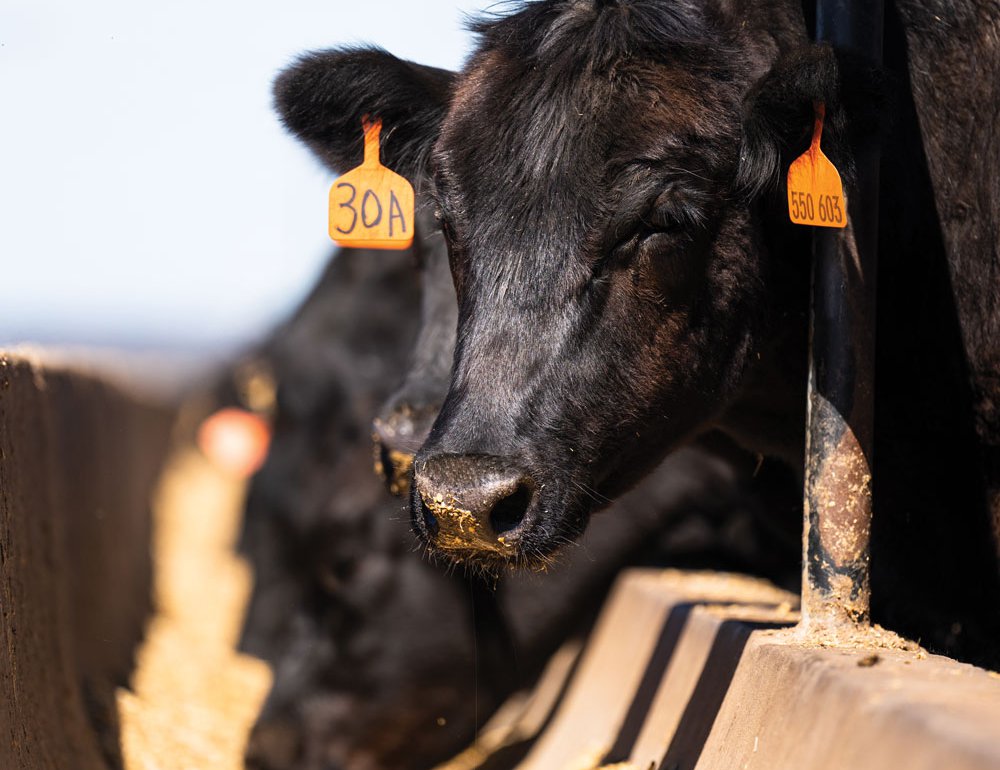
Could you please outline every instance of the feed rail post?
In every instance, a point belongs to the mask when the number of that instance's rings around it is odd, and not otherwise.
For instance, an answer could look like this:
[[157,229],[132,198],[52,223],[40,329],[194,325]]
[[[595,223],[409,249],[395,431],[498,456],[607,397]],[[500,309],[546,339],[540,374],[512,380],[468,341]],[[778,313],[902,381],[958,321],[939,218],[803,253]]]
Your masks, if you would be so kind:
[[[875,330],[875,293],[878,224],[879,152],[876,146],[861,149],[856,155],[857,177],[846,193],[850,221],[846,229],[814,228],[804,503],[802,629],[834,636],[870,625],[870,535],[872,511],[873,409]],[[883,0],[817,0],[816,38],[879,66],[882,60]]]

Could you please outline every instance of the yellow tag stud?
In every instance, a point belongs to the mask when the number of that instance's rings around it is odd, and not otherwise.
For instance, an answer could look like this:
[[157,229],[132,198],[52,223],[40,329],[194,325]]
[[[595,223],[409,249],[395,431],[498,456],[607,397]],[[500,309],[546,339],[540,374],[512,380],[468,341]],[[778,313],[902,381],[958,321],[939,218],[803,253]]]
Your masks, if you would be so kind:
[[364,158],[362,164],[337,178],[330,189],[329,202],[329,235],[339,246],[349,247],[399,250],[407,248],[412,244],[414,219],[414,191],[408,180],[384,166],[379,159],[380,147],[381,119],[370,122],[365,118],[362,122],[364,133]]
[[822,151],[820,146],[825,116],[825,105],[819,102],[816,106],[816,116],[811,144],[807,151],[795,160],[790,166],[787,177],[788,204],[790,220],[795,224],[839,228],[847,227],[847,214],[841,178],[836,168]]

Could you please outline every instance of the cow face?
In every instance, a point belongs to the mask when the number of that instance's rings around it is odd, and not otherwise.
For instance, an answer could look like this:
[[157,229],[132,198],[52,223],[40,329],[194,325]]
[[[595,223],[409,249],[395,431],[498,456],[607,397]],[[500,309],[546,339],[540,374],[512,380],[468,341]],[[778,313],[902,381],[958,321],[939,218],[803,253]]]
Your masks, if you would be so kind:
[[440,228],[434,221],[431,207],[417,211],[418,229],[421,236],[415,244],[422,294],[419,332],[411,363],[402,385],[390,396],[373,422],[373,436],[376,448],[376,468],[382,475],[390,492],[395,495],[409,494],[413,457],[424,442],[447,394],[454,351],[457,320],[457,303],[449,265],[447,245]]
[[[785,270],[776,247],[788,234],[770,221],[767,191],[788,159],[807,142],[815,100],[828,102],[828,154],[837,136],[836,69],[829,51],[807,45],[800,15],[789,5],[751,13],[694,4],[567,2],[529,3],[512,16],[479,24],[480,46],[463,73],[455,79],[372,50],[314,54],[281,76],[276,94],[287,125],[341,169],[353,165],[361,142],[357,124],[363,112],[378,115],[390,129],[381,147],[387,164],[420,181],[429,176],[448,249],[458,302],[458,332],[450,389],[428,440],[416,457],[412,501],[413,526],[426,541],[455,559],[489,564],[532,563],[582,531],[590,511],[647,471],[673,446],[712,423],[739,399],[749,370],[772,342],[771,311],[788,303],[775,276]],[[804,258],[789,271],[802,278]]]

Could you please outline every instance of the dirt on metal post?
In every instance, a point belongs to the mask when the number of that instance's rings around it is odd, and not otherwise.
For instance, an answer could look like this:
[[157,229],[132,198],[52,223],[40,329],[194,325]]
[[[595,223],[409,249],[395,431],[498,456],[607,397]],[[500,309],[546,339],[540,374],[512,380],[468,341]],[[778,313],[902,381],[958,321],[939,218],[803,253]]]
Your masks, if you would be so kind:
[[[804,631],[835,637],[869,624],[870,581],[869,576],[872,491],[875,289],[877,258],[879,158],[878,148],[868,148],[856,155],[857,181],[846,192],[850,217],[846,229],[815,228],[814,245],[804,509],[802,623]],[[877,66],[882,60],[883,5],[881,0],[817,0],[817,39],[864,57]]]

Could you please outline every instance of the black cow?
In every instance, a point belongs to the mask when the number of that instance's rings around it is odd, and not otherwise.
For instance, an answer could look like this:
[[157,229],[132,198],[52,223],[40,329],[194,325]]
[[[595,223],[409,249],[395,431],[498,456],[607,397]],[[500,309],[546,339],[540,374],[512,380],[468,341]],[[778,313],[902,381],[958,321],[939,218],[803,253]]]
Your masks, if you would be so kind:
[[[416,179],[431,174],[460,307],[454,373],[444,406],[416,462],[413,522],[419,534],[437,550],[482,564],[534,563],[583,530],[591,509],[649,471],[667,451],[707,429],[721,428],[749,447],[802,466],[809,232],[788,223],[779,182],[787,163],[807,145],[816,101],[827,104],[824,148],[850,180],[850,150],[877,133],[879,105],[871,98],[877,75],[840,66],[831,49],[811,44],[808,21],[795,1],[758,3],[543,0],[476,24],[480,46],[459,76],[402,61],[374,49],[325,52],[305,57],[279,81],[278,102],[288,125],[340,169],[354,164],[361,114],[378,115],[389,128],[382,150],[388,164]],[[996,564],[979,469],[985,456],[988,476],[999,476],[989,455],[977,455],[976,438],[992,435],[989,354],[975,356],[977,411],[973,412],[962,335],[980,339],[956,324],[966,303],[992,304],[990,287],[973,273],[953,279],[961,286],[956,313],[919,135],[905,87],[900,119],[885,156],[882,274],[878,356],[880,381],[904,386],[880,391],[876,478],[874,599],[897,628],[955,652],[971,637],[988,638],[997,623]],[[908,75],[904,31],[891,14],[887,63],[905,85]],[[921,15],[907,4],[904,22]],[[981,13],[963,21],[968,34]]]
[[[252,735],[247,758],[248,768],[392,767],[411,757],[416,766],[427,766],[462,746],[474,727],[466,696],[476,678],[471,589],[463,580],[441,574],[412,552],[399,504],[390,502],[372,476],[368,426],[376,406],[386,397],[407,360],[414,340],[405,319],[418,313],[419,298],[412,253],[343,251],[333,260],[311,297],[251,358],[268,366],[277,385],[273,438],[266,463],[252,481],[248,495],[241,548],[254,566],[255,583],[242,640],[243,649],[273,662],[275,683]],[[483,710],[489,712],[505,694],[483,682]],[[436,607],[429,615],[423,608],[432,596]],[[487,616],[491,601],[479,609]]]
[[418,336],[410,365],[400,386],[381,407],[373,424],[373,437],[376,444],[377,470],[383,475],[391,494],[408,494],[413,456],[424,442],[447,394],[455,345],[457,322],[457,302],[449,268],[447,248],[443,235],[426,207],[417,214],[423,225],[419,263],[421,291],[421,305]]

